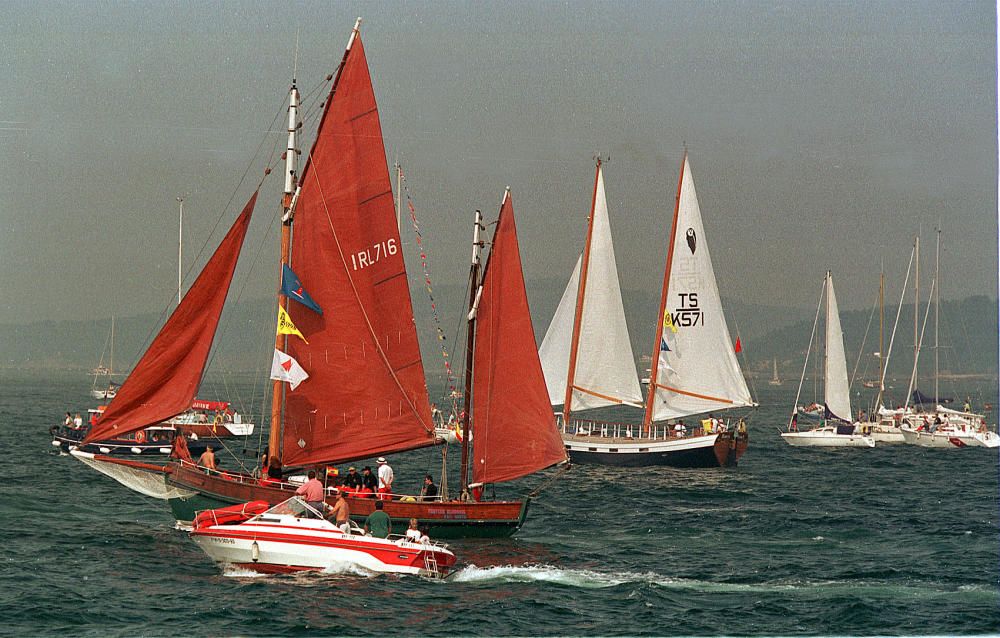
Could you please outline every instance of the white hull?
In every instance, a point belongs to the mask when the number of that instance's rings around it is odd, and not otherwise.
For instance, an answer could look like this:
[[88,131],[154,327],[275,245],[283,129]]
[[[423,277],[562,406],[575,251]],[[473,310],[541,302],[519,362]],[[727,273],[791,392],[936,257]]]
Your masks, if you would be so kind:
[[359,568],[370,572],[421,575],[439,575],[433,568],[448,569],[454,562],[454,555],[442,544],[416,542],[405,539],[384,539],[356,534],[346,534],[326,520],[301,518],[265,513],[246,522],[234,525],[211,525],[191,531],[191,538],[217,563],[268,573],[286,573],[308,570],[323,570],[342,571],[346,568]]
[[708,447],[714,447],[718,434],[684,437],[673,437],[659,440],[647,439],[590,437],[563,435],[563,440],[568,452],[588,452],[608,454],[648,454],[691,451]]
[[[981,440],[978,435],[982,435],[983,433],[947,431],[940,431],[934,432],[920,431],[910,428],[902,428],[902,433],[905,443],[922,447],[955,449],[967,447],[987,447],[985,440]],[[988,447],[996,447],[995,444]]]
[[815,430],[802,432],[787,432],[780,435],[790,445],[798,447],[843,447],[874,448],[876,444],[874,439],[870,436],[855,434],[838,434],[831,428],[823,428]]

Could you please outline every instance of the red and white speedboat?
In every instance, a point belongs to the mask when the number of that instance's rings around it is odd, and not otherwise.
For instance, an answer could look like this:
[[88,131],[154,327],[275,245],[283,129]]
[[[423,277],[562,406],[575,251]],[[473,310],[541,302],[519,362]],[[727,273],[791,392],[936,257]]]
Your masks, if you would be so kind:
[[262,501],[202,512],[197,517],[190,535],[212,559],[221,564],[262,573],[287,573],[355,566],[374,572],[409,574],[437,577],[447,575],[457,558],[444,544],[425,539],[418,540],[392,535],[386,539],[367,536],[355,526],[348,535],[297,496],[272,507]]

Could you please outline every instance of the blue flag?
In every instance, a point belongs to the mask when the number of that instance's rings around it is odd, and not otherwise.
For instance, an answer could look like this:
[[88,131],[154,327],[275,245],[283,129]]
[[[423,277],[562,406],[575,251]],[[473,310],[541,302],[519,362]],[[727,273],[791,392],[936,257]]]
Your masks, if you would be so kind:
[[660,348],[661,352],[665,351],[669,353],[670,349],[665,339],[666,338],[661,338],[661,346]]
[[299,279],[287,264],[284,264],[282,274],[282,294],[300,303],[310,309],[320,314],[324,314],[322,310],[304,289]]

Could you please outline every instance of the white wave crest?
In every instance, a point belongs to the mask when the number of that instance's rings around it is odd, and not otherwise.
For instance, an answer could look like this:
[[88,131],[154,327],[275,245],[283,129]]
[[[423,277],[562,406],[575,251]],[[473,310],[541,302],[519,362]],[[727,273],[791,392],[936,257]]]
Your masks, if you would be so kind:
[[520,566],[500,566],[480,567],[469,565],[454,573],[448,580],[455,582],[473,583],[498,582],[526,583],[531,582],[544,582],[576,587],[594,589],[616,586],[625,583],[664,583],[664,576],[652,573],[640,573],[620,572],[604,573],[590,570],[576,569],[566,569],[548,565]]

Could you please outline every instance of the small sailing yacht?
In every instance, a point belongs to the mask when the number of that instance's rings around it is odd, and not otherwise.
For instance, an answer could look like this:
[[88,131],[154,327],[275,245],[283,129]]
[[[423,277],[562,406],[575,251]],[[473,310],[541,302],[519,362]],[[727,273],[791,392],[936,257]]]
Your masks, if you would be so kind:
[[769,385],[774,386],[782,386],[782,381],[778,375],[776,358],[774,358],[773,363],[773,371],[772,378],[768,382]]
[[108,365],[104,366],[104,356],[102,352],[101,360],[96,368],[92,371],[94,379],[90,393],[93,398],[104,400],[109,400],[114,398],[120,385],[114,382],[114,352],[115,330],[115,318],[112,314],[111,320],[109,337],[105,347],[110,346],[110,353]]
[[823,421],[821,426],[807,431],[799,431],[798,422],[800,415],[806,415],[807,411],[797,407],[808,364],[808,353],[813,347],[811,337],[792,413],[787,432],[781,434],[784,440],[792,446],[827,447],[875,447],[874,439],[857,431],[852,419],[846,359],[838,307],[834,291],[831,271],[827,271],[813,328],[814,335],[824,297],[826,301],[826,332],[824,366],[824,389]]
[[[734,466],[747,447],[748,436],[743,418],[727,423],[714,415],[730,409],[756,407],[739,366],[722,308],[686,150],[682,162],[664,277],[647,397],[643,402],[625,321],[612,246],[602,169],[598,160],[587,242],[540,349],[552,404],[563,404],[561,428],[568,453],[574,462],[633,466],[666,465],[681,467]],[[643,420],[630,423],[612,423],[572,417],[575,411],[613,405],[643,407]],[[682,421],[700,416],[689,428]]]

